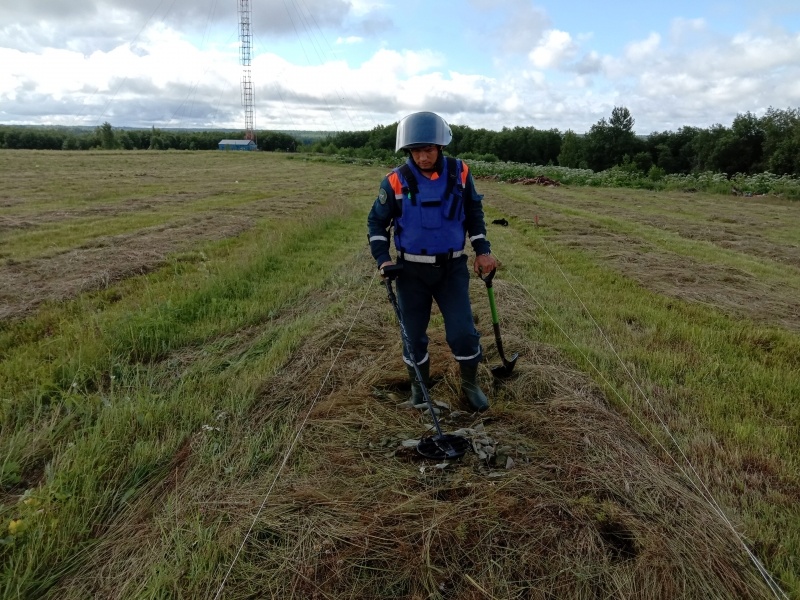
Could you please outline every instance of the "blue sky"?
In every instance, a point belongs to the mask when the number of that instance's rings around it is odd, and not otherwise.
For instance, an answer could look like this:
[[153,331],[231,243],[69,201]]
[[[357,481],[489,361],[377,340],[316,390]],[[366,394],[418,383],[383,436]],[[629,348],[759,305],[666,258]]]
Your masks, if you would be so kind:
[[[762,114],[769,108],[800,108],[800,2],[783,0],[632,2],[473,0],[454,2],[376,0],[251,0],[253,25],[252,77],[258,129],[355,130],[387,125],[416,110],[434,110],[454,124],[493,129],[521,126],[584,132],[618,105],[629,108],[638,133],[731,123],[738,113]],[[237,3],[232,0],[30,0],[0,5],[0,123],[133,126],[242,128]]]

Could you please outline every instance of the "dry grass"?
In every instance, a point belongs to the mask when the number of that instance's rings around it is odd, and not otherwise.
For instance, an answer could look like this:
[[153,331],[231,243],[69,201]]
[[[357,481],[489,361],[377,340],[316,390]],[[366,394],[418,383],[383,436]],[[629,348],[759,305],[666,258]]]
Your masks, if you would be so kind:
[[[680,438],[686,455],[714,496],[725,495],[724,519],[678,452],[662,445],[669,436],[651,435],[652,415],[626,413],[598,378],[557,347],[538,341],[547,316],[510,270],[500,272],[495,287],[506,353],[520,352],[513,379],[495,383],[488,367],[497,364],[483,283],[473,279],[471,293],[488,360],[479,374],[493,404],[488,414],[470,414],[461,403],[457,367],[446,347],[441,319],[435,314],[431,331],[432,396],[443,405],[442,428],[470,436],[477,450],[446,466],[423,460],[407,442],[431,431],[430,417],[396,407],[408,393],[398,325],[364,247],[330,269],[337,275],[293,304],[235,331],[216,330],[208,339],[172,350],[149,364],[133,364],[170,394],[213,415],[203,427],[180,437],[166,456],[149,456],[145,444],[133,443],[129,453],[147,455],[145,474],[106,473],[113,495],[132,493],[96,518],[63,554],[42,595],[53,598],[451,598],[455,599],[516,598],[775,598],[745,551],[742,520],[757,519],[730,499],[744,480],[743,503],[775,507],[768,526],[792,526],[800,489],[779,458],[736,449],[734,442],[699,427],[680,390],[649,377],[644,366],[634,373],[652,396],[653,408]],[[280,220],[326,219],[337,212],[338,171],[316,184],[301,178],[308,166],[269,156],[278,175],[247,184],[248,201],[228,199],[222,181],[183,176],[188,205],[157,189],[151,202],[133,201],[137,180],[157,188],[163,175],[140,155],[140,171],[119,173],[123,198],[81,199],[83,179],[67,179],[76,196],[61,214],[44,188],[23,200],[23,184],[5,193],[0,233],[8,235],[102,212],[112,217],[163,209],[169,224],[84,240],[77,246],[0,264],[3,323],[36,315],[41,301],[63,301],[86,289],[111,287],[120,279],[169,264],[178,272],[181,252],[193,253],[201,241],[233,237],[269,217],[271,235],[280,235]],[[504,245],[521,249],[508,263],[547,259],[531,250],[535,220],[557,234],[552,244],[585,253],[652,291],[791,329],[797,308],[794,279],[763,265],[754,274],[726,252],[726,240],[701,236],[696,213],[686,209],[685,219],[661,206],[637,211],[635,193],[594,191],[584,196],[564,187],[511,192],[507,186],[485,182],[488,210],[511,219],[513,225],[489,232],[501,255]],[[277,372],[256,372],[272,332],[307,318],[316,323]],[[794,270],[795,246],[779,242],[783,233],[742,223],[738,245],[759,261],[773,255]],[[680,240],[634,235],[627,223],[681,232]],[[713,260],[687,260],[685,239],[711,248]],[[228,163],[225,171],[216,164],[215,177],[239,178],[251,168]],[[588,215],[594,209],[611,219],[601,229]],[[46,486],[44,468],[22,475]],[[205,204],[204,185],[212,188],[220,204]],[[230,379],[200,376],[214,370],[236,372]],[[780,547],[760,548],[758,556],[781,557]],[[633,314],[626,325],[632,332],[645,327]],[[192,379],[219,384],[222,390],[205,389]],[[178,165],[196,160],[167,153]],[[357,174],[370,182],[381,169]],[[706,217],[713,206],[694,207]]]
[[700,302],[755,321],[775,324],[800,332],[800,285],[798,279],[800,264],[800,232],[797,225],[796,202],[766,197],[755,199],[727,199],[674,192],[645,192],[637,190],[612,190],[524,187],[483,182],[492,208],[509,218],[516,219],[514,225],[538,226],[551,233],[557,233],[558,243],[583,250],[655,292],[692,302]]
[[[424,434],[432,423],[416,412],[395,408],[408,390],[399,358],[399,332],[387,301],[366,267],[361,280],[369,299],[359,313],[341,315],[306,341],[279,376],[272,379],[251,412],[221,426],[231,443],[221,463],[235,464],[253,438],[287,424],[263,470],[210,480],[198,456],[202,440],[186,441],[163,478],[109,528],[90,561],[55,592],[60,597],[143,597],[159,560],[170,561],[175,531],[199,522],[214,535],[219,578],[205,581],[197,595],[231,598],[600,598],[768,598],[765,586],[745,554],[739,539],[674,465],[658,457],[606,403],[596,385],[551,349],[525,341],[510,312],[506,345],[521,354],[514,378],[493,388],[493,409],[485,417],[465,412],[459,398],[456,366],[445,349],[442,326],[432,331],[433,397],[453,407],[440,416],[444,430],[479,429],[494,442],[485,461],[472,452],[448,466],[435,466],[401,443]],[[506,282],[499,282],[498,299],[522,292]],[[283,470],[278,471],[300,426],[303,430]],[[486,387],[493,385],[487,368],[480,374]],[[201,544],[199,531],[182,535]],[[364,289],[350,289],[352,305]]]

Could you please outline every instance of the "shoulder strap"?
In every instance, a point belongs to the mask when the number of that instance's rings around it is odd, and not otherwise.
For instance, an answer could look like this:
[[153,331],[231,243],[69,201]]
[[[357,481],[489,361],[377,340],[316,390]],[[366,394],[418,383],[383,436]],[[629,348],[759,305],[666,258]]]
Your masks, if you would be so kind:
[[447,161],[447,180],[445,198],[452,197],[455,188],[459,191],[451,201],[449,216],[450,219],[454,219],[458,210],[461,205],[461,201],[463,194],[463,185],[461,179],[462,165],[461,160],[453,157],[445,157]]
[[447,162],[447,183],[445,193],[445,197],[450,196],[456,186],[461,187],[460,174],[461,176],[461,161],[453,157],[448,156],[444,158]]
[[418,182],[412,170],[407,163],[405,163],[396,169],[405,183],[407,187],[405,187],[403,191],[408,192],[412,205],[416,205],[416,197],[419,192]]

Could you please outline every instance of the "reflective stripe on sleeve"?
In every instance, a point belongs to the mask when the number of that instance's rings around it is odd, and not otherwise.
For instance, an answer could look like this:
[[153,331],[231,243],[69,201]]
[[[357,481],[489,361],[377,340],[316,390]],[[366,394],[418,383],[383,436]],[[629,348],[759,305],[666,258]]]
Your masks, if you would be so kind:
[[469,238],[470,240],[470,242],[474,242],[476,240],[480,239],[484,239],[487,237],[483,234],[479,234]]
[[370,243],[374,241],[387,241],[388,243],[389,239],[385,236],[381,236],[375,235],[377,236],[370,236],[369,241]]

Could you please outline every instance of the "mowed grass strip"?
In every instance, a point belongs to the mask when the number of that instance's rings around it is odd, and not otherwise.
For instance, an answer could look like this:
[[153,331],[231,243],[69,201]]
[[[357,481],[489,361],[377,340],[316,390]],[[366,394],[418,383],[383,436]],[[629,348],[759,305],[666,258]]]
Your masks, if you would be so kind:
[[[519,186],[507,186],[502,189],[502,194],[522,204],[534,202],[541,213],[558,216],[561,220],[576,223],[575,227],[594,228],[606,233],[610,232],[628,235],[651,245],[658,251],[670,252],[709,264],[719,264],[745,270],[756,275],[763,281],[778,280],[800,289],[800,269],[794,269],[767,259],[716,245],[708,241],[686,238],[678,231],[647,222],[643,223],[633,216],[608,214],[599,207],[582,207],[580,203],[573,204],[568,197],[555,198],[551,197],[545,198],[533,190]],[[787,235],[797,235],[796,240],[800,238],[800,224],[795,213],[792,226],[787,228]],[[527,216],[532,217],[531,208],[521,208]]]
[[693,469],[698,471],[700,485],[707,485],[716,499],[746,525],[745,534],[767,550],[769,566],[794,588],[799,584],[800,550],[800,404],[800,334],[735,316],[711,306],[653,293],[605,262],[604,256],[572,244],[559,241],[563,234],[516,220],[510,227],[492,229],[493,246],[503,262],[505,285],[521,286],[499,311],[509,319],[527,324],[526,335],[564,351],[605,389],[608,398],[651,443],[658,443],[694,479]]
[[264,182],[259,169],[272,170],[272,156],[261,153],[242,156],[243,153],[176,151],[163,152],[141,151],[108,152],[56,151],[18,151],[0,150],[0,166],[6,177],[0,197],[6,216],[35,216],[52,211],[71,211],[123,203],[132,198],[155,201],[164,193],[194,194],[203,192],[220,193],[231,190],[237,183],[242,187],[255,180]]
[[[2,586],[6,592],[36,597],[87,556],[79,550],[97,538],[119,512],[145,490],[154,488],[177,451],[205,423],[211,428],[220,414],[238,414],[256,399],[258,388],[275,373],[308,332],[326,316],[326,306],[313,306],[315,291],[326,288],[356,255],[366,261],[363,206],[346,195],[326,197],[320,208],[293,222],[267,220],[245,235],[197,248],[198,261],[178,261],[150,275],[125,281],[113,288],[82,297],[64,305],[48,306],[31,319],[4,327],[0,368],[2,396],[2,515],[4,526],[14,520],[31,529],[26,537],[9,536]],[[29,504],[14,500],[14,494],[27,489],[32,496]],[[32,554],[38,556],[35,567],[25,558]]]
[[[0,383],[2,406],[2,526],[18,523],[4,538],[2,588],[4,595],[43,596],[61,586],[58,597],[80,597],[82,589],[124,596],[213,595],[268,486],[305,406],[320,388],[323,376],[307,377],[323,361],[332,360],[339,337],[319,326],[334,317],[349,324],[369,282],[361,273],[373,269],[366,252],[365,221],[382,170],[314,163],[303,166],[308,188],[298,181],[297,189],[321,198],[316,208],[291,218],[266,218],[240,237],[200,246],[173,258],[164,268],[63,304],[45,305],[32,317],[0,328]],[[508,216],[510,206],[520,210],[509,228],[490,227],[490,240],[504,265],[495,282],[507,353],[514,352],[514,338],[536,343],[554,357],[562,355],[593,377],[620,412],[672,469],[657,442],[680,461],[658,419],[663,419],[704,482],[791,595],[799,589],[797,448],[795,394],[798,350],[796,334],[729,315],[717,309],[652,292],[590,248],[575,243],[575,236],[534,227],[524,199],[501,199],[493,194],[487,196],[488,217]],[[296,522],[297,506],[332,506],[329,520],[346,513],[346,507],[320,495],[312,476],[305,489],[292,487],[314,468],[314,448],[303,444],[289,465],[295,478],[286,484],[287,501],[270,510],[269,521],[259,523],[236,570],[235,588],[242,596],[266,589],[287,590],[275,581],[262,581],[258,558],[276,563],[282,577],[310,586],[303,576],[312,552],[324,559],[312,520]],[[360,454],[346,443],[385,423],[359,420],[375,413],[366,401],[324,437],[336,470],[358,466],[372,478],[374,456],[338,465],[335,452]],[[519,512],[467,504],[468,496],[443,520],[430,522],[426,494],[416,510],[432,540],[449,531],[467,510],[485,519],[486,531],[506,531],[490,523],[500,513],[507,525]],[[391,589],[395,566],[389,562],[346,564],[355,581],[340,582],[342,589]],[[486,349],[493,360],[483,284],[474,280],[472,290]],[[391,326],[391,342],[370,338],[372,323],[359,323],[366,343],[397,346],[397,328],[387,304],[379,312]],[[493,578],[496,591],[513,589],[517,582],[502,581],[507,568],[494,565],[479,576]],[[422,557],[424,588],[435,591],[437,560]],[[359,545],[362,535],[333,527],[333,543]],[[390,462],[391,469],[401,491],[411,479],[405,464]],[[359,384],[344,366],[339,379],[327,384],[343,390]],[[294,352],[315,335],[320,335],[309,358]],[[621,563],[600,567],[590,561],[584,567],[625,574]],[[274,523],[302,529],[293,543]],[[480,533],[469,560],[482,564]],[[374,517],[400,528],[402,514]],[[292,359],[292,381],[281,380],[280,370]],[[570,497],[564,502],[578,510],[587,499]],[[352,505],[367,511],[371,503],[358,496]],[[281,170],[285,157],[264,157]],[[597,227],[617,227],[612,217]],[[521,499],[531,487],[519,485]],[[366,479],[377,490],[384,483]],[[350,358],[357,365],[357,347]]]
[[[107,373],[115,361],[143,363],[158,361],[179,349],[226,333],[269,321],[319,285],[320,277],[330,275],[330,260],[344,252],[350,254],[363,240],[362,223],[351,209],[337,208],[315,215],[309,224],[281,224],[280,229],[268,223],[236,239],[213,244],[202,250],[203,260],[193,264],[179,263],[150,276],[125,282],[113,290],[88,295],[64,307],[48,307],[33,319],[8,326],[2,334],[4,360],[0,374],[4,389],[21,391],[35,396],[52,386],[62,391],[96,385],[97,377]],[[23,419],[31,416],[24,410],[25,403],[14,402],[14,408]]]
[[[604,215],[618,217],[675,231],[684,231],[698,239],[736,238],[740,236],[760,238],[790,245],[796,244],[799,225],[795,217],[797,201],[775,196],[744,197],[692,192],[668,191],[654,191],[619,188],[611,189],[570,186],[547,187],[537,186],[525,186],[526,193],[542,199]],[[499,190],[508,189],[508,185],[500,185]],[[498,185],[488,181],[489,186]]]
[[[75,153],[0,153],[12,174],[9,189],[5,190],[8,205],[0,220],[0,259],[18,261],[44,257],[104,241],[111,237],[155,226],[165,227],[208,214],[242,213],[254,216],[275,214],[329,201],[323,190],[305,178],[304,161],[276,160],[263,154],[233,157],[229,153],[167,152],[161,161],[154,161],[151,153],[135,153],[132,160],[125,154],[112,153],[95,155],[98,181],[91,183],[89,173],[82,178],[83,188],[66,193],[64,182],[75,177]],[[117,161],[147,171],[156,170],[158,183],[142,185],[135,176],[109,178],[108,173],[121,168]],[[29,190],[24,165],[31,162],[48,163],[36,179],[38,187]],[[169,179],[167,173],[181,174],[178,178]],[[332,171],[343,167],[330,164]],[[35,199],[42,193],[47,199]]]

